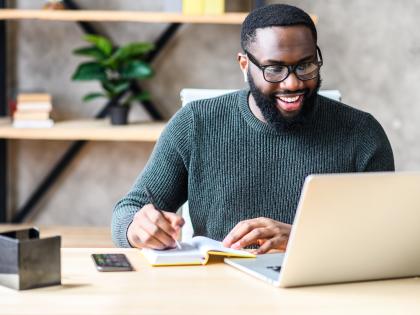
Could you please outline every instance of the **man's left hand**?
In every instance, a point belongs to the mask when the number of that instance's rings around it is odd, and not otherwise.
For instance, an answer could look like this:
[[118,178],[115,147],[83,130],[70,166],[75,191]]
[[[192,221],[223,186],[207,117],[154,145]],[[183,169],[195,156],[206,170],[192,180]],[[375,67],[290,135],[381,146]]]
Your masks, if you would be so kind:
[[226,247],[230,247],[234,249],[241,249],[250,245],[256,245],[260,246],[257,250],[253,251],[256,254],[262,254],[267,252],[272,249],[275,249],[284,251],[286,248],[292,226],[291,225],[268,218],[262,217],[258,218],[242,221],[237,224],[225,238],[222,243]]

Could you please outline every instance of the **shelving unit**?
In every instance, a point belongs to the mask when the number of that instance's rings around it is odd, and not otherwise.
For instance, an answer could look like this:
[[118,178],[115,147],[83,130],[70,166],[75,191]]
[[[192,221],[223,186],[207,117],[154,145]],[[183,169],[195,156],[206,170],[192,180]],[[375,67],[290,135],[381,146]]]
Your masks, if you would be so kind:
[[[54,127],[46,129],[17,129],[12,127],[10,119],[3,117],[7,114],[6,81],[6,21],[12,21],[27,20],[77,22],[85,32],[90,33],[94,30],[87,22],[99,21],[104,22],[131,22],[154,23],[169,23],[170,25],[157,41],[156,50],[148,61],[152,60],[174,34],[181,24],[213,24],[238,25],[242,23],[248,13],[227,13],[220,15],[184,15],[180,13],[124,11],[72,10],[60,10],[56,11],[46,10],[5,9],[7,0],[0,0],[0,23],[0,169],[0,222],[6,221],[7,199],[7,139],[68,140],[76,141],[52,169],[19,212],[15,222],[20,222],[60,175],[62,171],[77,153],[86,141],[137,141],[152,142],[156,141],[164,128],[166,122],[151,122],[132,124],[125,126],[111,126],[108,121],[103,119],[93,120],[77,120],[58,122]],[[71,4],[73,0],[63,0],[66,4]],[[317,23],[317,16],[311,15],[312,19]],[[75,9],[74,5],[66,7]]]
[[165,126],[166,122],[146,122],[132,123],[128,125],[120,126],[111,126],[108,119],[101,119],[71,120],[58,122],[51,128],[14,128],[9,118],[0,118],[0,138],[5,139],[45,140],[78,140],[101,141],[131,141],[154,142],[158,139]]

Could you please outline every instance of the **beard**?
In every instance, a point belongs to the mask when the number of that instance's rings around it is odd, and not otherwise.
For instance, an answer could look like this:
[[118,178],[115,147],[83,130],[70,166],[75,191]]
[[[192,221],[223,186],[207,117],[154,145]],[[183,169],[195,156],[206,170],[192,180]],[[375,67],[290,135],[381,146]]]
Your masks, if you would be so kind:
[[266,121],[271,127],[277,131],[290,131],[299,129],[306,125],[310,119],[314,111],[316,98],[321,85],[321,79],[319,75],[318,80],[317,87],[313,90],[306,89],[297,91],[284,91],[283,95],[304,92],[304,100],[302,108],[298,114],[292,117],[284,117],[281,112],[277,109],[275,93],[268,95],[266,95],[259,90],[256,86],[252,76],[248,70],[248,79],[251,93],[257,105]]

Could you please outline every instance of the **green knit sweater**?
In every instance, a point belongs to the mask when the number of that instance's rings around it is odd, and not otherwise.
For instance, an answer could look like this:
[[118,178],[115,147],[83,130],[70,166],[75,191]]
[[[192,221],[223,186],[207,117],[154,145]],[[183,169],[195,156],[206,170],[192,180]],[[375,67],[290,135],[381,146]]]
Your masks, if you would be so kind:
[[190,214],[195,233],[221,241],[239,221],[259,217],[266,217],[292,224],[304,179],[308,174],[377,171],[394,171],[393,153],[385,132],[377,121],[369,114],[321,96],[317,97],[314,114],[308,124],[300,130],[279,132],[257,119],[250,110],[248,104],[248,89],[214,98],[192,102],[177,112],[168,124],[156,145],[150,159],[129,193],[118,202],[114,209],[112,221],[112,233],[115,244],[122,247],[129,247],[126,234],[135,213],[148,202],[144,189],[145,185],[152,191],[159,209],[175,212],[188,198]]

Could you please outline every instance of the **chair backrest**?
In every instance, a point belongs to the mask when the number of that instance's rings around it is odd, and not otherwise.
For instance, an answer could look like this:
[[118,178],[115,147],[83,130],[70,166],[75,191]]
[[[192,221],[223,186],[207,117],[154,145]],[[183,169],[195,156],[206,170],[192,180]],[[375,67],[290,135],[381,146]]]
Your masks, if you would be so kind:
[[[185,106],[186,104],[195,100],[210,98],[218,96],[236,91],[237,90],[221,89],[186,89],[181,89],[180,95],[182,103],[182,106]],[[182,241],[190,239],[193,235],[193,226],[192,226],[189,213],[188,202],[186,202],[180,210],[185,221],[185,224],[182,230]],[[323,90],[318,92],[321,95],[330,98],[334,100],[341,101],[341,93],[337,90]]]
[[[218,96],[236,91],[237,90],[231,89],[190,89],[186,88],[181,90],[180,95],[183,106],[192,101],[200,99],[204,99]],[[322,90],[317,94],[330,98],[334,100],[341,101],[341,93],[337,90]]]

